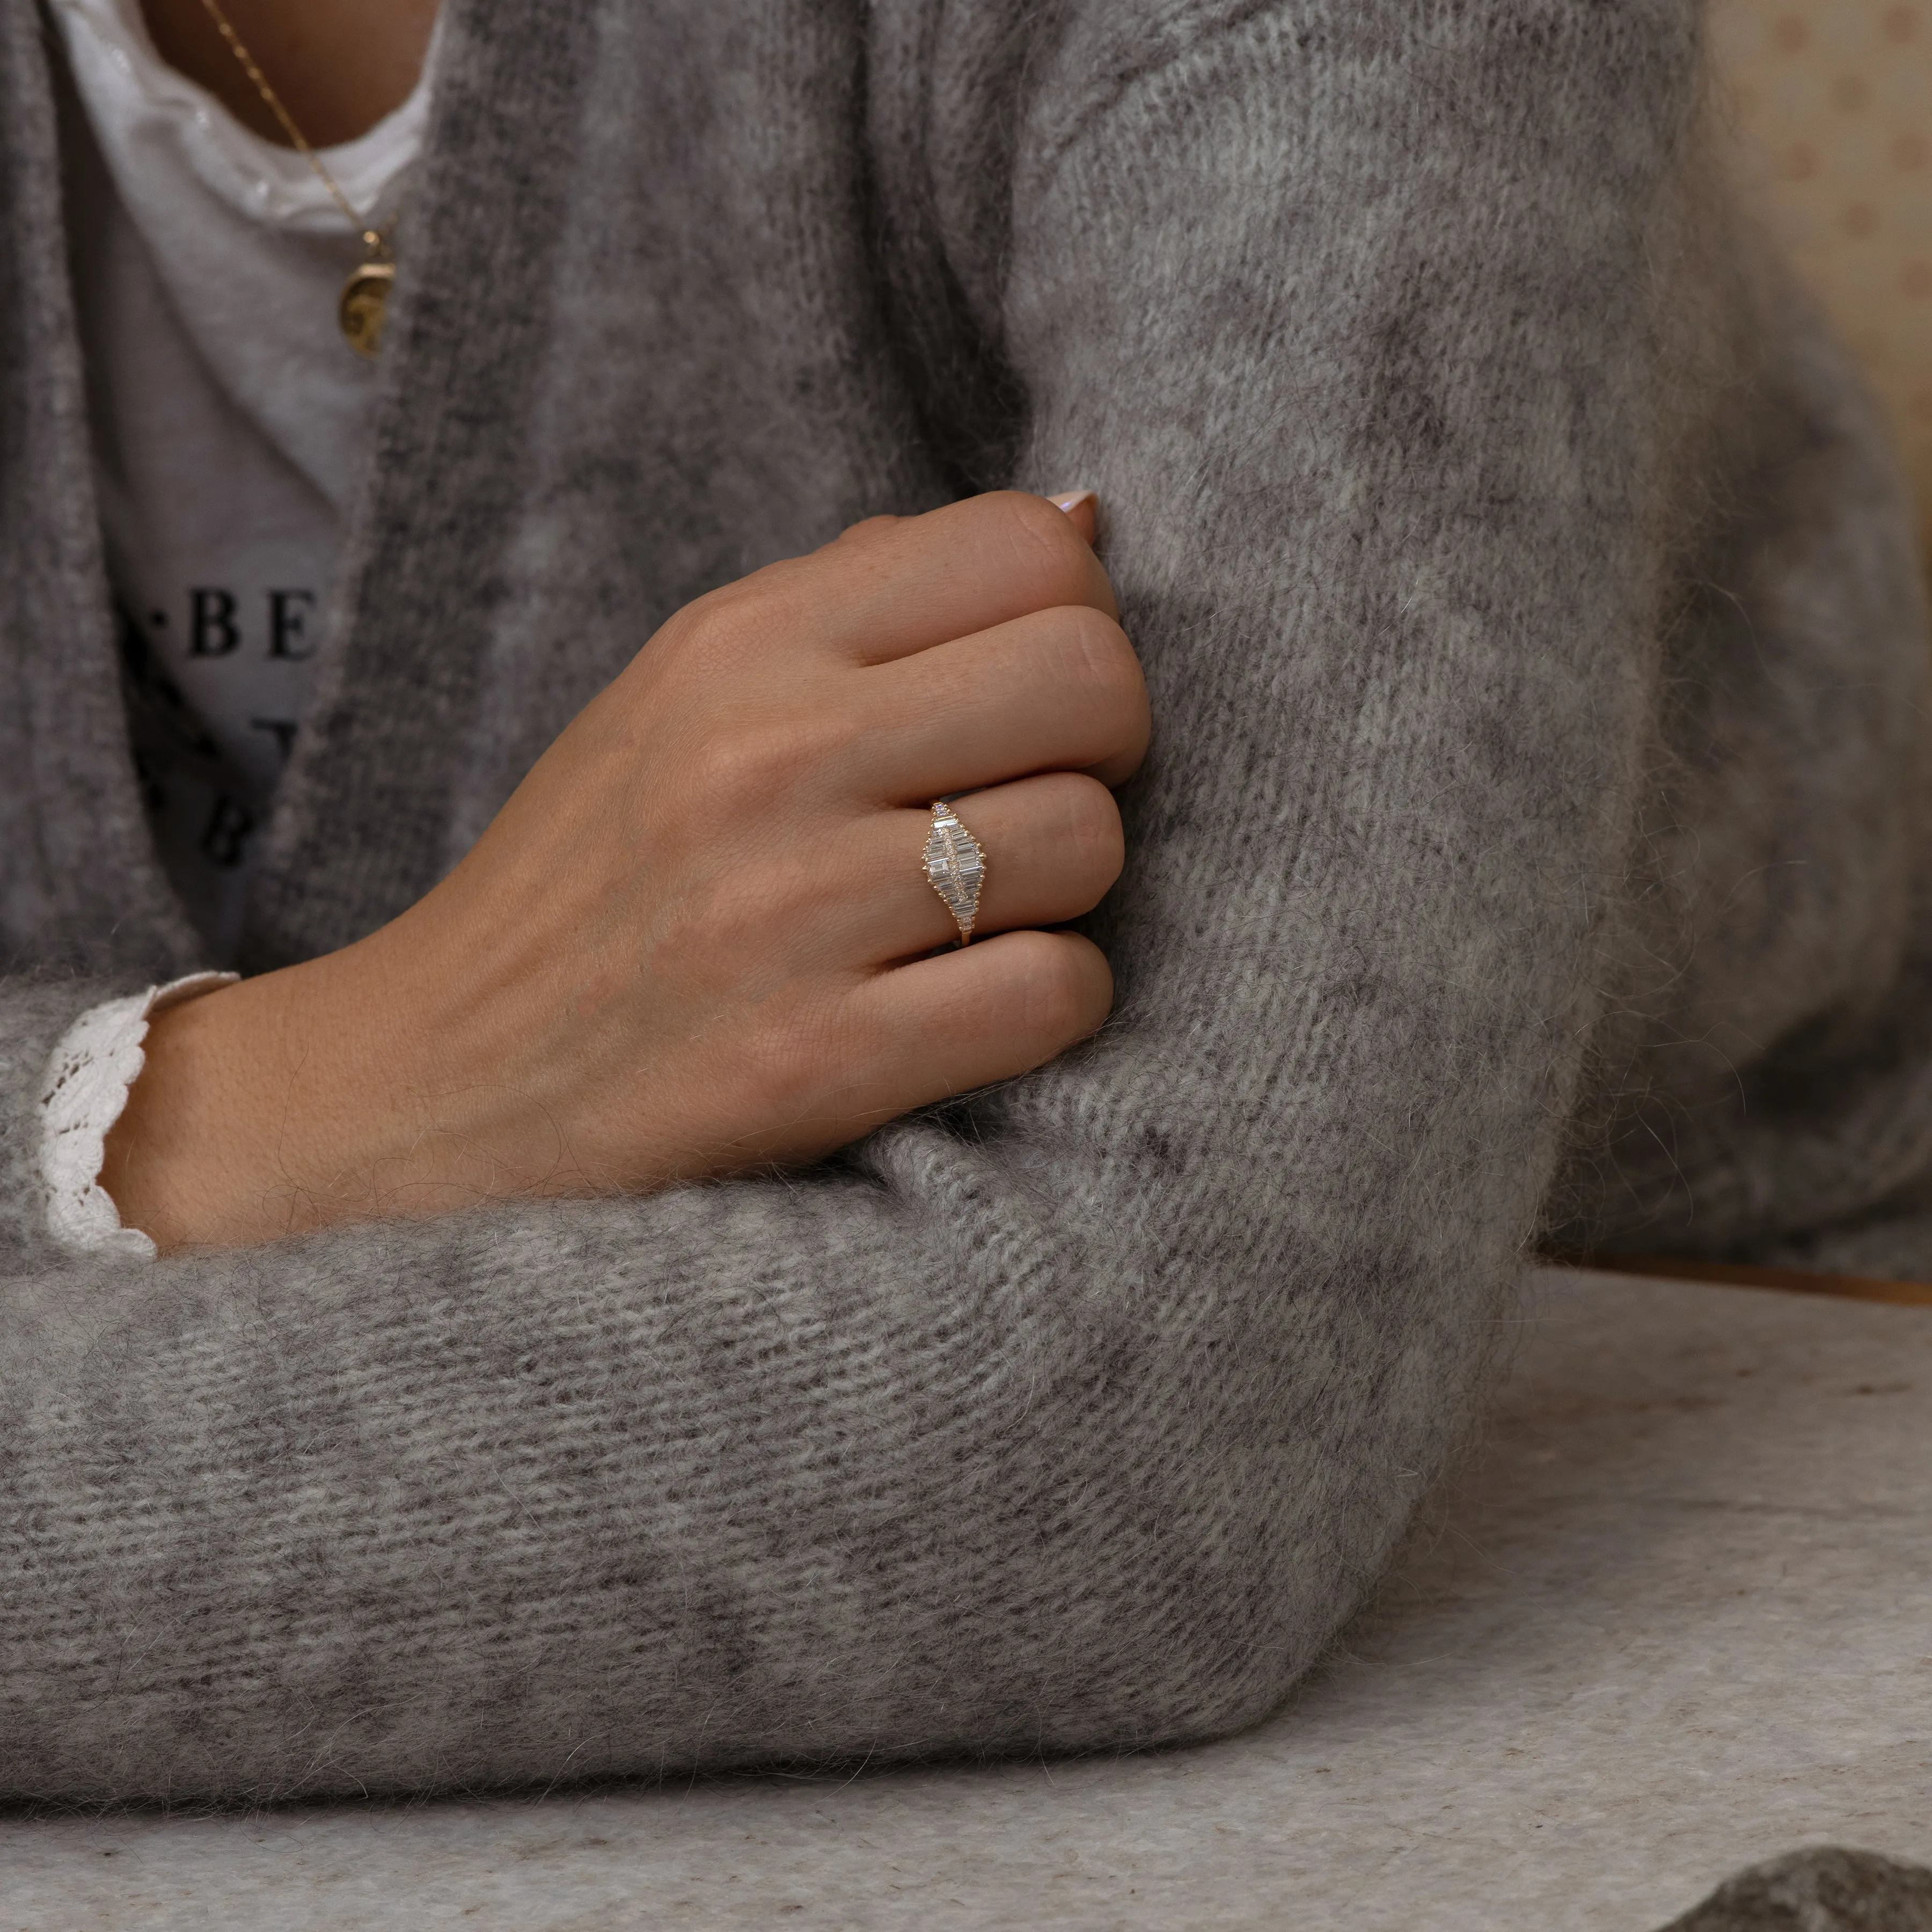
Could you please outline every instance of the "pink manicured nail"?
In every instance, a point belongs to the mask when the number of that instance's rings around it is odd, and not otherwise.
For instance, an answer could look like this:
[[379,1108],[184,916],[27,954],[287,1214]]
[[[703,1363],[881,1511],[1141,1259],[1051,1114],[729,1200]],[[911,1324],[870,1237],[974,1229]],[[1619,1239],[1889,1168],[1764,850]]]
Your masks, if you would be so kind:
[[1097,494],[1090,489],[1054,495],[1050,500],[1064,512],[1072,514],[1082,508],[1097,505]]

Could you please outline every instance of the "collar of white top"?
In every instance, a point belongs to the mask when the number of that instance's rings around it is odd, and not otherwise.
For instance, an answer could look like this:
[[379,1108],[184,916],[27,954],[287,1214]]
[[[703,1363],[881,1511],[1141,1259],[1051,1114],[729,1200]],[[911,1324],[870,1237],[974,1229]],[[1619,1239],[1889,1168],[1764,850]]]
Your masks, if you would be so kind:
[[[52,0],[64,28],[75,79],[95,122],[141,123],[177,142],[184,159],[208,189],[242,213],[267,225],[305,232],[334,233],[344,221],[341,212],[302,156],[253,134],[209,92],[165,63],[155,48],[136,0]],[[357,140],[321,151],[324,163],[352,206],[372,212],[380,208],[396,178],[420,151],[441,33],[440,16],[418,84],[404,104]]]

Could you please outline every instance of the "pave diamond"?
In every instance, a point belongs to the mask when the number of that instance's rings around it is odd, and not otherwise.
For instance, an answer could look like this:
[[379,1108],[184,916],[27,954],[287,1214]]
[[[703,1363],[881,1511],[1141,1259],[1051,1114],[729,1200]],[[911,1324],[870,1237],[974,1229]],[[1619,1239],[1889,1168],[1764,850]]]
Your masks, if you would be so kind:
[[984,855],[978,844],[947,806],[935,803],[932,808],[934,821],[925,850],[924,862],[926,877],[959,927],[962,945],[970,938],[985,873]]

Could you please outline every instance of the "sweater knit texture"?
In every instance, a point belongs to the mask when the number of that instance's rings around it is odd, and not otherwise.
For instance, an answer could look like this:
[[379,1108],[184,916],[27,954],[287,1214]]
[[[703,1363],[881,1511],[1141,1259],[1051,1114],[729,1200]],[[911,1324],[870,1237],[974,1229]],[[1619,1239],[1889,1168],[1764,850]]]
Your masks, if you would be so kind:
[[590,1203],[518,1204],[149,1264],[57,1252],[33,1174],[46,1054],[83,1009],[206,963],[149,848],[118,694],[61,214],[62,98],[42,20],[19,4],[0,23],[0,1792],[62,1799],[266,1799],[792,1762],[1130,1748],[1225,1733],[1274,1707],[1371,1586],[1465,1426],[1534,1238],[1736,1251],[1868,1216],[1932,1170],[1932,937],[1924,890],[1926,637],[1902,496],[1858,390],[1724,197],[1706,140],[1702,22],[1690,0],[453,0],[373,446],[330,614],[328,668],[269,826],[244,946],[252,970],[335,948],[397,914],[448,870],[569,717],[688,598],[854,521],[996,485],[1100,490],[1108,561],[1153,694],[1154,747],[1124,797],[1127,871],[1089,928],[1114,962],[1120,1004],[1100,1038],[1033,1076],[902,1121],[814,1171]]

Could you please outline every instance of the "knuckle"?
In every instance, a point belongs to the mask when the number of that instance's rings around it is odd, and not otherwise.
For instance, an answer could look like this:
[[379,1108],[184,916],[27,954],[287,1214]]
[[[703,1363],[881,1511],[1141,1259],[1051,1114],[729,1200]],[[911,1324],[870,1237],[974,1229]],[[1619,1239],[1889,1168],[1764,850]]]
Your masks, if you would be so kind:
[[792,1001],[782,1019],[760,1030],[755,1079],[758,1110],[766,1120],[789,1128],[805,1124],[825,1113],[840,1078],[840,1070],[852,1065],[856,1048],[833,1002],[800,998]]
[[848,526],[826,548],[851,550],[872,548],[895,532],[905,520],[896,515],[880,513]]
[[782,751],[774,742],[776,734],[767,728],[748,728],[704,736],[689,748],[684,783],[679,789],[685,800],[710,815],[731,812],[760,795],[769,796],[783,761]]
[[1072,935],[1030,932],[1012,934],[1016,1027],[1022,1037],[1045,1057],[1093,1033],[1103,1021],[1112,1002],[1112,981],[1103,958],[1090,943]]
[[680,610],[665,632],[680,668],[702,679],[768,657],[774,644],[796,631],[801,618],[795,587],[784,566],[775,566],[707,593]]
[[1022,492],[1004,490],[988,499],[1012,560],[1024,574],[1028,590],[1036,608],[1085,602],[1091,593],[1094,562],[1091,551],[1067,515],[1046,499]]
[[1083,774],[1067,774],[1063,787],[1064,820],[1061,835],[1064,848],[1070,854],[1072,870],[1080,887],[1096,900],[1117,880],[1124,862],[1124,832],[1118,802],[1106,785]]
[[805,706],[796,712],[781,712],[734,722],[730,728],[697,732],[688,746],[678,790],[686,801],[714,824],[770,814],[775,801],[791,797],[811,776],[836,767],[848,747],[849,734],[843,721],[824,707]]
[[743,601],[740,586],[732,586],[710,593],[682,609],[659,633],[655,645],[671,671],[700,677],[715,674],[736,655]]
[[1057,614],[1060,640],[1072,677],[1112,710],[1128,713],[1145,706],[1145,687],[1138,658],[1120,626],[1102,612],[1084,605],[1070,607]]

